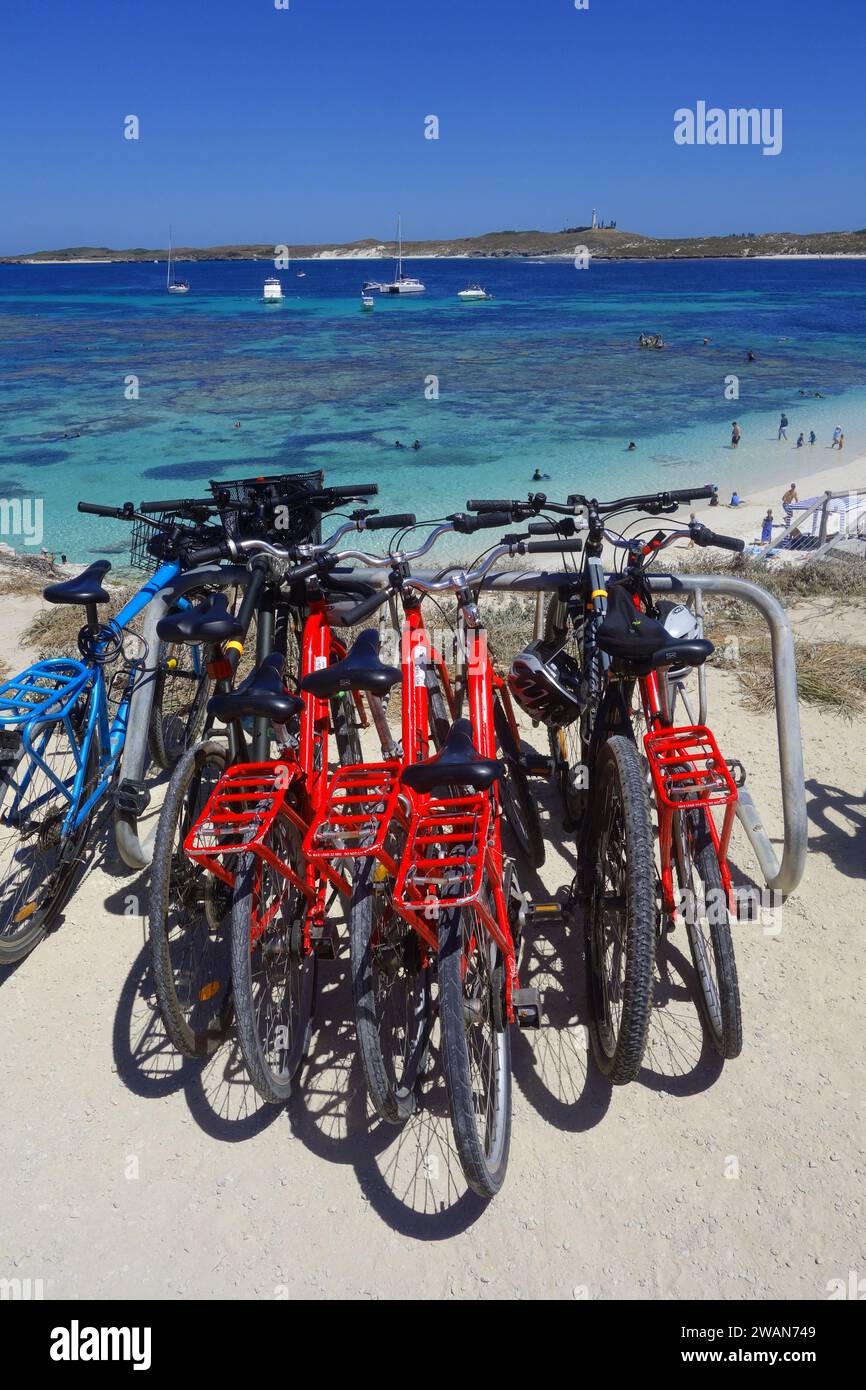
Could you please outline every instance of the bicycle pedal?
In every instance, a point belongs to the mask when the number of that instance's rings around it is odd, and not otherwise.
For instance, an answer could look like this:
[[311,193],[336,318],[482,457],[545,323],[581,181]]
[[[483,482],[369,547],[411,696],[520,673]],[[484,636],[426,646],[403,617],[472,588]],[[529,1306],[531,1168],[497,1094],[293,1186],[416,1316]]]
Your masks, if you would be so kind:
[[512,993],[512,1004],[517,1024],[521,1028],[532,1028],[537,1029],[541,1027],[541,1005],[539,991],[533,987],[515,989]]
[[335,930],[332,923],[328,922],[323,924],[310,926],[310,941],[313,953],[318,959],[327,960],[336,960],[338,952],[338,944]]
[[547,926],[553,926],[562,925],[565,917],[565,909],[562,903],[556,900],[545,900],[525,904],[521,913],[521,926],[524,927],[529,924],[543,924]]
[[114,794],[115,807],[118,811],[136,816],[140,816],[149,805],[151,798],[151,793],[142,783],[136,782],[131,779],[125,779],[118,784]]
[[747,777],[747,773],[743,763],[738,759],[730,758],[725,760],[734,782],[735,786],[739,789],[745,785]]
[[526,776],[537,777],[547,779],[551,777],[553,769],[553,759],[537,753],[530,753],[521,756],[519,761],[522,769]]

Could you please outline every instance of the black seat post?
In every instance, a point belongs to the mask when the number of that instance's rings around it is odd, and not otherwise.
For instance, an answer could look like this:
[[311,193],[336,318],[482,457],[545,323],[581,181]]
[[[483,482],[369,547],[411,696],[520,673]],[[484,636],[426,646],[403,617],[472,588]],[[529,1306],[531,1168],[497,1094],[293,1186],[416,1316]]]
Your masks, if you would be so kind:
[[100,622],[97,605],[94,603],[89,603],[85,605],[87,625],[92,634],[96,634],[99,630],[100,626]]

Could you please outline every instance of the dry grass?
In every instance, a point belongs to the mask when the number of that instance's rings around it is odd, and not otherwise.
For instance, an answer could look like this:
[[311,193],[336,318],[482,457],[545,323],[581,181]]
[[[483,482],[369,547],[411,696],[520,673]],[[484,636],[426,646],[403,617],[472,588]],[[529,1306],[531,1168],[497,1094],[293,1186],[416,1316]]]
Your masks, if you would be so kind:
[[[803,642],[795,642],[798,694],[802,702],[833,710],[851,720],[866,706],[866,647],[842,642]],[[740,632],[736,641],[718,646],[714,662],[735,673],[740,684],[745,707],[764,713],[775,708],[772,659],[768,641],[762,642]],[[714,632],[713,640],[719,640]]]

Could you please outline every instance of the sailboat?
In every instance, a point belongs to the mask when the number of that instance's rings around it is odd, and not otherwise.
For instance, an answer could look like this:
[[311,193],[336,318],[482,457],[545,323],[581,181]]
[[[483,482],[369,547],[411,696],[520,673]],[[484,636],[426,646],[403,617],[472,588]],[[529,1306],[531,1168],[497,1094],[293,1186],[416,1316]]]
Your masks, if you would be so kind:
[[172,279],[172,233],[170,227],[169,232],[169,241],[166,284],[167,292],[171,294],[185,294],[189,292],[190,285],[186,280]]
[[392,295],[401,294],[419,294],[425,292],[426,287],[418,278],[403,274],[402,233],[402,219],[398,214],[398,255],[395,280],[390,283],[384,283],[376,286],[380,293]]

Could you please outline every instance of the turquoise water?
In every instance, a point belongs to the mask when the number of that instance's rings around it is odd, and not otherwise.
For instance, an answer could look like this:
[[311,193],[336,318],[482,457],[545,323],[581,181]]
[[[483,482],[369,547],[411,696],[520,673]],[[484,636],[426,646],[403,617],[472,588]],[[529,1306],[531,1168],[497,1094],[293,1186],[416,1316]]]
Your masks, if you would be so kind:
[[[416,261],[407,267],[427,282],[428,294],[416,300],[378,300],[369,315],[358,307],[361,283],[391,271],[384,262],[305,262],[280,273],[287,299],[275,308],[258,302],[268,264],[209,262],[177,267],[193,287],[183,299],[165,295],[163,265],[0,267],[0,499],[43,498],[45,545],[76,560],[124,552],[125,527],[75,513],[79,498],[109,503],[201,493],[208,479],[322,466],[330,482],[378,481],[383,509],[413,509],[421,516],[440,515],[475,495],[522,495],[536,466],[551,475],[550,496],[577,490],[610,496],[637,488],[711,482],[743,492],[833,464],[829,438],[837,422],[846,430],[846,456],[866,444],[866,261],[598,263],[580,272],[569,263]],[[492,303],[462,304],[455,293],[475,278],[496,296]],[[662,353],[636,347],[639,332],[661,332],[670,346]],[[792,446],[800,429],[817,431],[818,445],[798,453]],[[775,440],[780,410],[790,417],[788,446]],[[739,400],[725,400],[725,376],[739,376]],[[744,429],[737,452],[728,447],[732,419]],[[138,377],[139,399],[125,399],[126,377]],[[424,446],[418,453],[393,447],[418,437]]]

